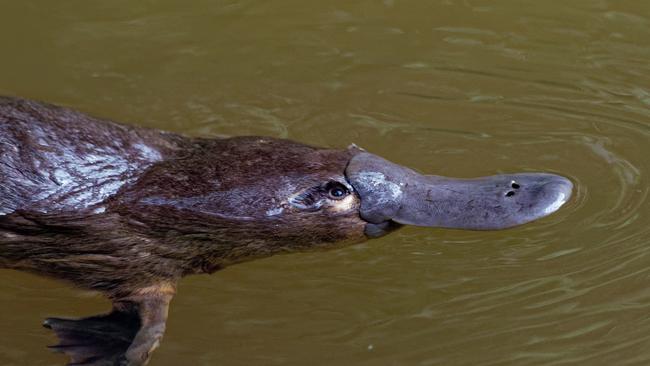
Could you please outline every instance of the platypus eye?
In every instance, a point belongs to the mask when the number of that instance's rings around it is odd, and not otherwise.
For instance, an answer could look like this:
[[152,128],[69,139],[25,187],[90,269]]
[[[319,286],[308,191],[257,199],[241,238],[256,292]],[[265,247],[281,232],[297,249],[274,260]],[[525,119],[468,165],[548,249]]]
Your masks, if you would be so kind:
[[332,182],[328,183],[327,188],[328,194],[331,199],[335,199],[338,200],[343,198],[349,194],[349,190],[343,184],[336,182]]
[[309,211],[318,211],[328,200],[342,200],[350,195],[352,189],[348,188],[345,184],[335,181],[331,181],[320,185],[309,188],[289,198],[289,203],[293,206],[299,209]]

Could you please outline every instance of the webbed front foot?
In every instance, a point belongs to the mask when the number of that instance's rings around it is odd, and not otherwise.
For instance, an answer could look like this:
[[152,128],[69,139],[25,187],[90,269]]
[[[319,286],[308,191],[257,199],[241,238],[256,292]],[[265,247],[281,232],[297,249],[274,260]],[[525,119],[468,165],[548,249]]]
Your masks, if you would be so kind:
[[125,355],[140,327],[140,318],[136,311],[114,311],[108,314],[76,319],[47,318],[43,324],[47,328],[53,330],[59,340],[59,344],[49,347],[58,352],[64,353],[70,357],[70,365],[114,366],[128,365]]
[[173,295],[173,288],[169,286],[156,286],[138,290],[134,294],[115,301],[113,311],[108,314],[76,319],[47,318],[43,324],[47,328],[53,330],[59,340],[59,344],[49,347],[57,352],[61,352],[71,357],[68,365],[103,366],[141,366],[147,364],[152,353],[159,344],[164,333],[169,303]]

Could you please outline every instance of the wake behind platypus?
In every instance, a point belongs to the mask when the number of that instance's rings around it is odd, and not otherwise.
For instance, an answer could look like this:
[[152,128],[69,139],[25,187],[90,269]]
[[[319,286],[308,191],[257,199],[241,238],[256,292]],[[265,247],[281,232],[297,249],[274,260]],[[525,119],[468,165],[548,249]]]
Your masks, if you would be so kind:
[[0,98],[0,267],[21,270],[65,280],[81,288],[101,291],[114,302],[111,313],[83,319],[48,319],[44,325],[54,330],[61,342],[54,348],[71,356],[71,363],[89,365],[145,365],[163,336],[169,303],[179,279],[188,274],[211,273],[233,264],[280,253],[336,247],[382,236],[404,225],[480,230],[501,229],[530,222],[554,212],[571,197],[572,183],[564,177],[542,173],[512,174],[472,179],[456,179],[420,174],[353,146],[340,150],[314,147],[287,140],[264,137],[195,138],[149,129],[131,127],[95,118],[61,107],[15,98]]

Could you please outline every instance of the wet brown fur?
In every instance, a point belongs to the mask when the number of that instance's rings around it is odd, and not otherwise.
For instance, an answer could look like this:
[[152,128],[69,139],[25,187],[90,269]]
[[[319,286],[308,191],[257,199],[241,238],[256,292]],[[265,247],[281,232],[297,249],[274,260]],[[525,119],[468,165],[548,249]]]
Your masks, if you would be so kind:
[[[326,247],[364,240],[364,223],[359,217],[356,207],[340,212],[324,207],[318,210],[298,210],[282,200],[291,188],[298,194],[333,179],[342,179],[346,165],[353,151],[321,149],[285,140],[256,137],[239,137],[219,139],[190,138],[160,131],[127,126],[93,118],[71,110],[42,103],[12,98],[0,98],[0,209],[11,209],[10,213],[0,216],[0,266],[67,280],[83,288],[102,291],[116,299],[164,282],[174,283],[185,274],[210,273],[231,264],[278,253]],[[89,206],[84,206],[82,194],[100,192],[109,182],[127,182],[117,192]],[[41,187],[53,187],[52,182],[64,186],[52,172],[66,168],[65,177],[75,181],[76,186],[39,197]],[[108,156],[91,167],[94,173],[84,176],[73,165],[91,155]],[[119,170],[112,166],[110,156],[119,156],[128,167]],[[158,152],[156,160],[148,157],[142,146]],[[57,156],[59,167],[51,161],[50,156]],[[71,159],[59,157],[71,153]]]

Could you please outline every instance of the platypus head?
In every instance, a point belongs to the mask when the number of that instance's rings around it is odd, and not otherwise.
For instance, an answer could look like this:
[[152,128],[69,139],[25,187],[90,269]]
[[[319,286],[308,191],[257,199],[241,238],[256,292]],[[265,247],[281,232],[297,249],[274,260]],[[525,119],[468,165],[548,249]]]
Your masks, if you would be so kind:
[[360,241],[383,235],[403,225],[479,230],[502,229],[526,223],[554,212],[570,198],[572,183],[561,176],[539,173],[499,175],[472,179],[456,179],[421,174],[353,146],[344,150],[321,149],[285,140],[254,137],[237,137],[220,140],[198,140],[191,154],[155,165],[119,198],[131,212],[137,204],[141,221],[151,221],[166,232],[184,233],[185,238],[199,239],[205,242],[228,242],[227,253],[240,253],[243,258],[231,258],[236,261],[253,256],[265,256],[280,251],[302,250]]

